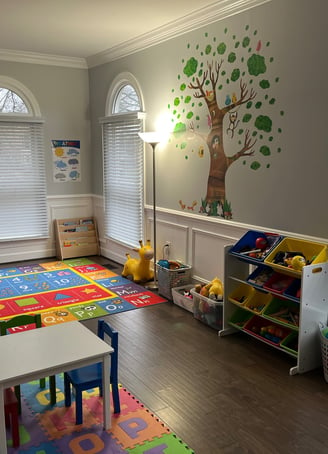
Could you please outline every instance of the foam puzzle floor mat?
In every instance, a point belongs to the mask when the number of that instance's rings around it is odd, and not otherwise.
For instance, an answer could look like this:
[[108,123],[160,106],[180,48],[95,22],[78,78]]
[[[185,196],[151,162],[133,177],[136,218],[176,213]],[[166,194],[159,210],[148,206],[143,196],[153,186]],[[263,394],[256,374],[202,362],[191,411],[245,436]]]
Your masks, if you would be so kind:
[[64,407],[63,376],[59,374],[56,378],[57,392],[57,404],[52,407],[49,400],[49,389],[40,389],[39,380],[21,386],[22,400],[22,413],[20,419],[20,448],[13,448],[10,431],[7,431],[8,454],[24,453],[37,454],[56,454],[60,453],[77,454],[196,454],[133,395],[128,390],[121,386],[119,391],[120,395],[121,413],[116,415],[112,414],[112,428],[107,431],[103,430],[102,423],[102,399],[97,388],[83,392],[83,425],[75,425],[75,404],[73,400],[71,407]]
[[18,314],[41,313],[43,326],[77,320],[84,320],[144,307],[168,301],[162,297],[104,267],[86,258],[47,262],[5,268],[0,268],[0,319],[8,319]]

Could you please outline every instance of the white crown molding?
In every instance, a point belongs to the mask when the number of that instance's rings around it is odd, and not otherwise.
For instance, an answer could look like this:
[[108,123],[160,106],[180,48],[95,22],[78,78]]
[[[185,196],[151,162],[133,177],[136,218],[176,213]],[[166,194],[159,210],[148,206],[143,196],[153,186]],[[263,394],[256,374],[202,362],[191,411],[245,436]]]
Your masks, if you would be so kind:
[[271,1],[273,0],[220,0],[204,8],[200,9],[177,20],[168,23],[149,32],[115,46],[105,51],[90,56],[85,59],[83,58],[70,57],[30,52],[17,51],[6,49],[0,49],[0,60],[25,63],[60,66],[85,69],[101,65],[118,59],[158,44],[191,31],[243,12]]
[[89,68],[107,63],[132,54],[136,52],[150,47],[186,33],[250,9],[272,1],[273,0],[220,0],[212,4],[195,12],[177,20],[169,23],[152,31],[113,47],[105,51],[89,56],[86,60]]
[[6,49],[0,49],[0,60],[15,62],[35,64],[55,66],[61,66],[82,69],[87,69],[88,67],[85,59],[83,58],[69,57],[54,55],[38,53],[12,50]]

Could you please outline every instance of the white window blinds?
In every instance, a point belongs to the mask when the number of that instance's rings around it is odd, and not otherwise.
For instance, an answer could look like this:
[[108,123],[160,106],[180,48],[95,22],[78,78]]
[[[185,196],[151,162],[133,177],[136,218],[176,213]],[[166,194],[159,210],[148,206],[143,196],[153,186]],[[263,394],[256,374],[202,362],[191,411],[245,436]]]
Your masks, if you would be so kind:
[[4,241],[22,239],[43,238],[48,236],[48,226],[45,171],[43,137],[43,126],[41,122],[25,121],[4,121],[0,120],[0,241]]
[[138,135],[143,129],[143,120],[140,113],[133,113],[113,115],[102,120],[103,134],[104,168],[105,225],[105,235],[113,239],[133,247],[137,247],[139,240],[143,240],[143,170],[144,162],[143,143]]

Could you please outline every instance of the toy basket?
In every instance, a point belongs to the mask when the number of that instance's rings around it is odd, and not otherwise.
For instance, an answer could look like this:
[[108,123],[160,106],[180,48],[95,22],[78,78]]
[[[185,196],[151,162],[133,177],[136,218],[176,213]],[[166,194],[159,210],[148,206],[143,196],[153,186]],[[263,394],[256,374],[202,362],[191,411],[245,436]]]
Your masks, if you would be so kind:
[[328,384],[328,339],[326,336],[328,332],[328,327],[324,325],[322,324],[324,323],[319,323],[319,328],[321,345],[322,359],[324,375],[325,380]]
[[173,300],[173,303],[179,306],[192,313],[193,313],[193,298],[191,294],[189,295],[191,296],[185,296],[184,294],[186,291],[190,293],[190,291],[194,286],[194,284],[190,284],[179,287],[171,288]]
[[170,300],[174,299],[173,298],[172,293],[172,288],[176,287],[180,287],[191,283],[191,271],[192,267],[188,265],[181,264],[180,268],[170,269],[157,265],[158,283],[158,290],[159,294],[165,297]]

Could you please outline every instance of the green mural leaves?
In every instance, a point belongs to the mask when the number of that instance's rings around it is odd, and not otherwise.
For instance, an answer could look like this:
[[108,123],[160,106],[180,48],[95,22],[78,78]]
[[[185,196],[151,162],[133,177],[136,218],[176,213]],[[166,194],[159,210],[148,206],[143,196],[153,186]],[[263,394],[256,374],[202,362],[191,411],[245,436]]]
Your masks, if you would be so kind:
[[272,120],[267,116],[265,116],[261,115],[257,117],[255,121],[255,126],[260,130],[267,132],[271,132],[272,128]]
[[266,67],[265,60],[263,56],[257,54],[253,54],[248,60],[247,63],[249,74],[252,75],[257,76],[266,72]]
[[191,57],[187,62],[183,70],[184,74],[189,77],[195,74],[197,70],[198,62],[194,57]]

